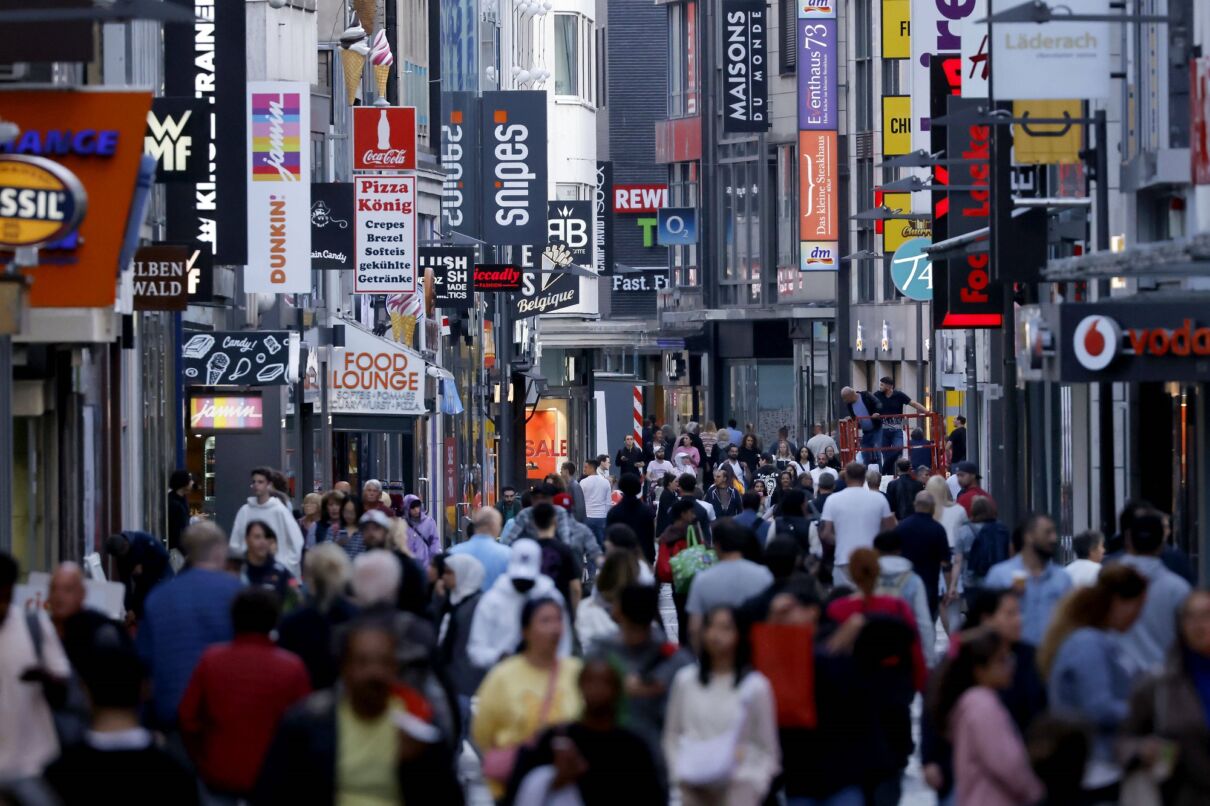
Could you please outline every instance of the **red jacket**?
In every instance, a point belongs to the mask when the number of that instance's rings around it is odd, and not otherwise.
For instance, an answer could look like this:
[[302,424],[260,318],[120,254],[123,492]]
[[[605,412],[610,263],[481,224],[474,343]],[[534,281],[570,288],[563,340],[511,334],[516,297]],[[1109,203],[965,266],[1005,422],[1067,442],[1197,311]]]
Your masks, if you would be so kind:
[[986,497],[994,502],[989,493],[981,488],[977,485],[961,490],[955,502],[963,507],[969,517],[971,514],[971,508],[974,500],[978,497]]
[[827,617],[838,623],[842,623],[858,613],[868,613],[898,618],[909,626],[913,635],[912,650],[913,680],[917,691],[924,692],[928,672],[921,646],[916,622],[909,604],[897,596],[874,595],[869,597],[847,597],[833,601],[827,608]]
[[203,780],[214,789],[233,794],[249,794],[257,779],[264,756],[274,736],[279,720],[289,707],[310,693],[307,669],[297,656],[274,646],[266,635],[237,635],[231,643],[214,646],[206,650],[194,671],[179,707],[179,726],[184,740]]

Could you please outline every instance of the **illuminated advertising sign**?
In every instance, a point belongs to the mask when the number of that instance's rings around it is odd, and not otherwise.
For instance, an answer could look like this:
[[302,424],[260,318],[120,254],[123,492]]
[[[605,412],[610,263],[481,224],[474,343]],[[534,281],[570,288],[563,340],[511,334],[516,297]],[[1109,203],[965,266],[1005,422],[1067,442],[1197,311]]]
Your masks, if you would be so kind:
[[310,87],[302,82],[249,82],[247,95],[248,145],[247,203],[248,207],[248,260],[244,273],[244,290],[249,293],[310,293],[311,287],[310,134]]
[[613,188],[613,211],[617,214],[655,213],[660,209],[667,206],[669,200],[667,184],[615,184]]
[[330,412],[340,414],[379,414],[418,415],[426,413],[424,398],[425,363],[418,353],[352,325],[346,325],[346,343],[344,349],[336,352],[330,364],[329,389]]
[[837,0],[796,0],[798,19],[835,19],[837,15]]
[[911,100],[909,96],[883,96],[882,101],[882,123],[883,127],[882,138],[883,154],[887,156],[904,155],[912,152],[911,131]]
[[1057,349],[1061,380],[1077,382],[1174,382],[1204,380],[1210,370],[1210,319],[1193,303],[1186,301],[1136,301],[1078,304],[1066,303],[1058,306],[1059,334]]
[[262,430],[264,423],[263,400],[261,393],[244,393],[236,395],[192,395],[189,399],[190,428],[193,433],[206,434],[219,433],[258,432]]
[[805,132],[799,132],[800,232],[800,241],[836,241],[839,237],[837,221],[836,155],[837,137],[835,132]]
[[881,55],[883,59],[907,59],[911,57],[910,36],[910,0],[882,0],[882,50]]
[[48,159],[24,155],[0,155],[0,247],[13,248],[35,246],[59,240],[70,234],[82,219],[87,205],[87,195],[79,181],[71,171]]
[[833,20],[808,19],[798,21],[799,45],[798,74],[799,130],[838,130],[837,104],[838,92],[837,65],[837,22]]

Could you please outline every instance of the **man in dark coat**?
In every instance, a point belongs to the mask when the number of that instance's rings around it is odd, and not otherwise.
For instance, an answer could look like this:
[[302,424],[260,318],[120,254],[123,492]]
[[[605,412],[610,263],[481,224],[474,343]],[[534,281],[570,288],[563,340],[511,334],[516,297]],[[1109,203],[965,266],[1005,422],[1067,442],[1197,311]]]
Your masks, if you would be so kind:
[[644,556],[649,564],[655,563],[655,511],[641,500],[642,483],[637,475],[626,473],[621,476],[618,487],[624,497],[610,509],[606,519],[606,526],[617,524],[625,524],[634,531]]

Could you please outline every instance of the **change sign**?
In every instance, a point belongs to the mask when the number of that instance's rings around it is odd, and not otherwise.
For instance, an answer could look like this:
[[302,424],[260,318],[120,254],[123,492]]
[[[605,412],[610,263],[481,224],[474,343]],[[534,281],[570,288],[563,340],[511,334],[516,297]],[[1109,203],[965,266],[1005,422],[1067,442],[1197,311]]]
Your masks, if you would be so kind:
[[429,247],[421,247],[418,254],[420,272],[432,268],[434,279],[434,304],[441,309],[468,309],[472,307],[474,289],[473,274],[476,249],[468,247],[442,248]]

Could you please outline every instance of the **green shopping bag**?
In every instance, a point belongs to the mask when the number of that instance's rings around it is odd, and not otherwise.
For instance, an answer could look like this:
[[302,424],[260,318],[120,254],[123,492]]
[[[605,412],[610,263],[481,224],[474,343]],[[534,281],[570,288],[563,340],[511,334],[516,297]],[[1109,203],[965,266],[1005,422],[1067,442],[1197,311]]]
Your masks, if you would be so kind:
[[690,525],[687,534],[687,546],[669,560],[669,564],[672,571],[674,590],[679,594],[687,594],[693,579],[697,573],[713,565],[716,561],[716,556],[713,550],[703,545],[698,536],[698,531],[695,526]]

